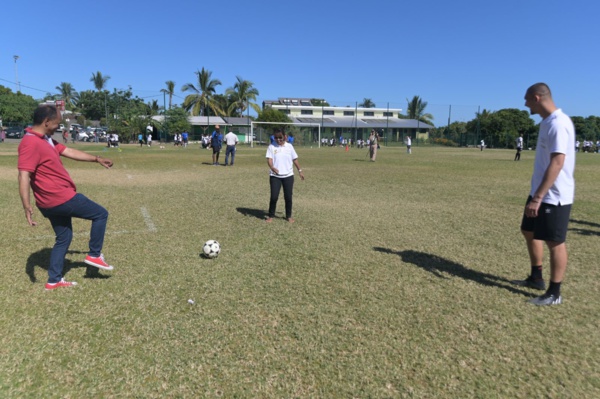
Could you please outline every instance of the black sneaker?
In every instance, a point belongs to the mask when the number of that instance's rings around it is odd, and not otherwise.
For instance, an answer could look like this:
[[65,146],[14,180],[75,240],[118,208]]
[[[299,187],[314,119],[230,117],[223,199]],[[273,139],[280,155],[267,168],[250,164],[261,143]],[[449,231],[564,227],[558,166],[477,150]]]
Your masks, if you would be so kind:
[[509,281],[513,284],[516,285],[535,289],[540,290],[544,290],[547,288],[543,279],[534,279],[533,277],[529,276],[527,279],[523,280],[515,280]]
[[552,294],[547,293],[539,297],[533,299],[528,302],[530,303],[538,306],[542,306],[557,305],[562,303],[562,298],[559,294],[559,296]]

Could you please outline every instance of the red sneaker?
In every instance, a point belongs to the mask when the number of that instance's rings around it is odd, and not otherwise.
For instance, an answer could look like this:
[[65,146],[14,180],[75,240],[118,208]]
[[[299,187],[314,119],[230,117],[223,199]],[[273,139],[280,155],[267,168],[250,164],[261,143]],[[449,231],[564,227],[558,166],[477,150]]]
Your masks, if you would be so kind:
[[59,281],[60,282],[54,283],[46,283],[45,288],[47,290],[52,290],[57,288],[66,287],[72,287],[77,285],[77,283],[75,282],[69,282],[64,280],[64,278]]
[[89,255],[87,255],[84,261],[86,264],[105,270],[113,270],[113,266],[109,265],[105,260],[102,254],[98,257],[93,257]]

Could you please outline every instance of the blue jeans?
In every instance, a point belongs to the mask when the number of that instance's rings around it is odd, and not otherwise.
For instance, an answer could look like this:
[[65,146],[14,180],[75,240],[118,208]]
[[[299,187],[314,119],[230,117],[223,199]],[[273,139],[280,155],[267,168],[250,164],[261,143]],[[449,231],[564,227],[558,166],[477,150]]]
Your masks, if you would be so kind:
[[229,146],[229,144],[226,148],[225,163],[225,165],[227,165],[229,156],[231,153],[231,161],[230,165],[232,165],[234,164],[234,160],[236,149],[236,147],[234,146]]
[[72,217],[84,219],[92,221],[89,244],[89,255],[93,257],[99,257],[102,251],[108,216],[108,211],[83,195],[78,193],[73,198],[61,205],[51,208],[38,208],[43,216],[50,220],[51,224],[56,235],[56,241],[51,253],[50,264],[48,270],[49,278],[48,283],[55,283],[60,281],[63,277],[64,260],[73,237],[72,224]]

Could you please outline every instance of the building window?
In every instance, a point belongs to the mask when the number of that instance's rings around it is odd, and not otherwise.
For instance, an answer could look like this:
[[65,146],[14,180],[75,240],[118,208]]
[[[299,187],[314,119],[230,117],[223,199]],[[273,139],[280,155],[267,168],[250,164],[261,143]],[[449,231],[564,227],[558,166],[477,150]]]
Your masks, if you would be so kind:
[[343,115],[346,116],[354,116],[354,111],[344,111]]
[[383,112],[383,116],[386,117],[393,117],[393,112]]
[[333,116],[334,115],[334,111],[332,110],[323,110],[323,115],[329,115]]
[[290,114],[290,110],[288,109],[282,109],[278,110],[285,114]]
[[311,110],[303,110],[305,109],[301,110],[301,114],[304,115],[312,115],[313,113],[313,111]]
[[374,116],[374,112],[372,111],[365,111],[364,114],[364,116]]

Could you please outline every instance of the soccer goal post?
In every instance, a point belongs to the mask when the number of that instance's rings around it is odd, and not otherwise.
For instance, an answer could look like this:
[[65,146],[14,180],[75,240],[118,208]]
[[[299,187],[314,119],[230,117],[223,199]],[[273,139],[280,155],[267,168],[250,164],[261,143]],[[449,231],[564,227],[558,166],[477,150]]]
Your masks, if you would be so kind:
[[[283,126],[286,134],[295,137],[294,145],[310,145],[312,142],[320,148],[321,146],[321,123],[283,122],[269,122],[251,121],[249,141],[252,148],[256,142],[269,144],[271,133],[275,126]],[[257,132],[259,137],[257,140]]]

